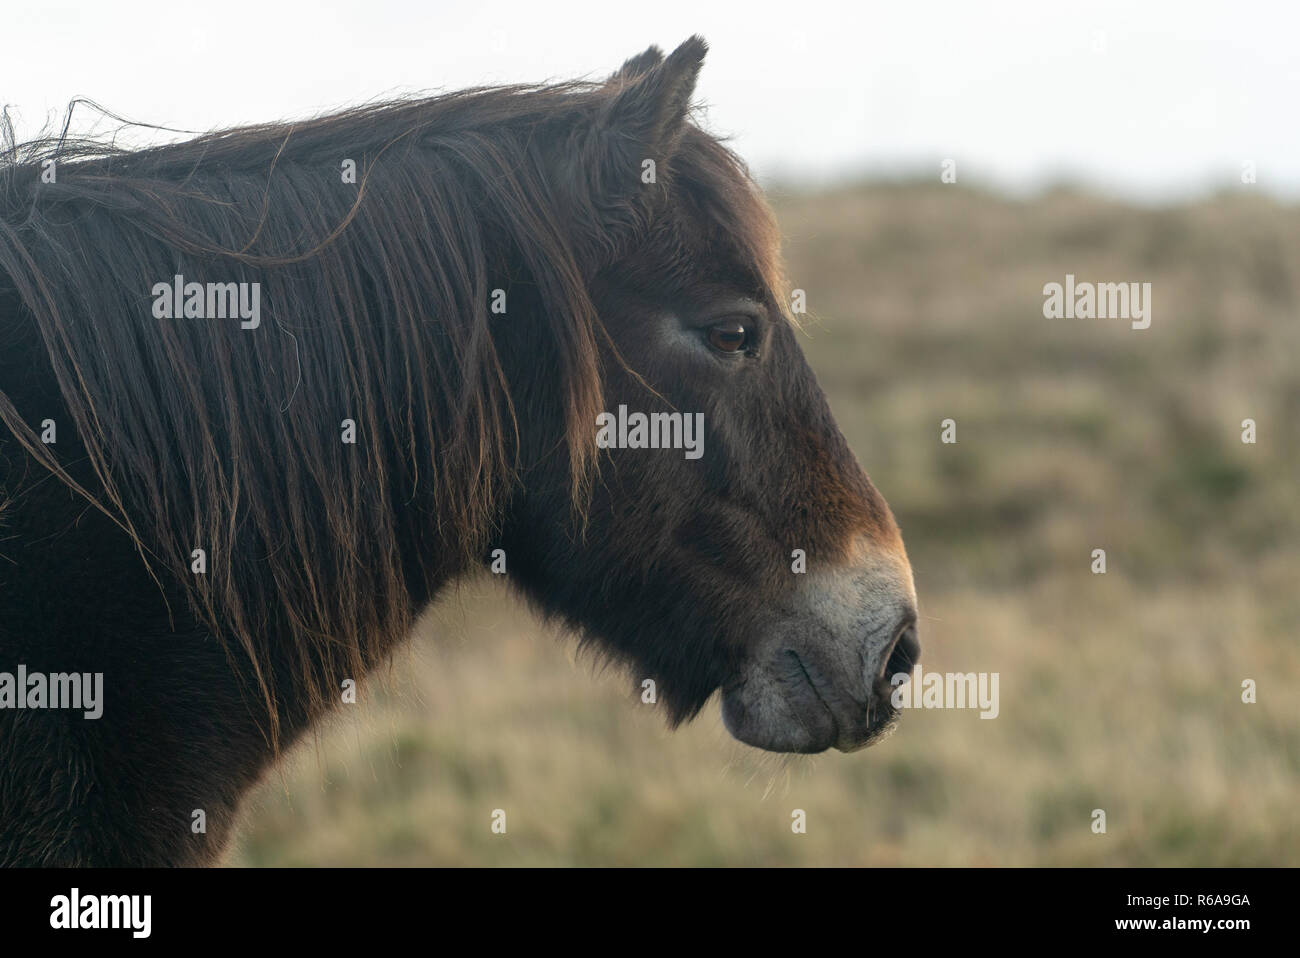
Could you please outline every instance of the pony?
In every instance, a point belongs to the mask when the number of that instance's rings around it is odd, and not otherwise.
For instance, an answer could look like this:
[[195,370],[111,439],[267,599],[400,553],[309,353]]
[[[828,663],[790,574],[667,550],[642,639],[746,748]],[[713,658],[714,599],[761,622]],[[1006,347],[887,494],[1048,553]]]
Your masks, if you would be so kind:
[[773,215],[741,159],[693,120],[692,99],[707,44],[693,36],[668,55],[651,46],[605,80],[482,88],[358,107],[308,121],[243,127],[134,151],[64,133],[19,144],[7,128],[0,170],[0,863],[44,866],[199,865],[217,862],[235,827],[242,797],[315,722],[406,639],[417,616],[450,584],[495,563],[540,612],[655,686],[671,727],[691,719],[719,692],[725,726],[738,741],[775,752],[853,751],[892,729],[889,676],[909,672],[918,655],[914,582],[896,521],[843,438],[798,344]]

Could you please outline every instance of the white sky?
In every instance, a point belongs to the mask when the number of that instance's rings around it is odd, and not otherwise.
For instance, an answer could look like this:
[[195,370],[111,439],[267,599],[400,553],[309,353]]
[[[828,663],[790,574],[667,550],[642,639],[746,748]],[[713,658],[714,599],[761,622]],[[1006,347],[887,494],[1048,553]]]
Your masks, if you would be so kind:
[[6,4],[0,59],[0,101],[16,109],[20,137],[58,120],[72,97],[85,96],[131,119],[197,131],[311,114],[381,96],[494,82],[603,76],[652,42],[667,50],[695,31],[712,44],[699,87],[710,129],[727,134],[761,177],[830,179],[865,174],[934,174],[945,157],[956,159],[959,179],[1025,192],[1064,178],[1146,201],[1176,199],[1239,182],[1242,161],[1255,162],[1260,190],[1300,199],[1300,5],[1290,0],[1228,2],[1005,0],[850,2],[823,0],[570,0],[307,0],[187,4],[176,0],[112,0],[108,3],[14,2]]

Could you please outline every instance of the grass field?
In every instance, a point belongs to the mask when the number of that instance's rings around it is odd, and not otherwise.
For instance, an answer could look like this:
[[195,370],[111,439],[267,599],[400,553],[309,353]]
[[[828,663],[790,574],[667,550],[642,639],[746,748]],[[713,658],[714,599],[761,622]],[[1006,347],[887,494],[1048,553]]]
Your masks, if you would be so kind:
[[[713,702],[693,725],[671,734],[628,678],[575,655],[572,641],[547,631],[495,581],[466,582],[431,613],[415,642],[257,791],[229,863],[239,865],[1067,865],[1300,865],[1300,211],[1240,192],[1177,208],[1137,209],[1062,190],[1022,203],[956,186],[900,184],[774,194],[793,284],[809,295],[805,348],[846,435],[900,521],[915,571],[926,669],[1000,673],[1001,715],[989,722],[972,711],[908,711],[893,738],[864,752],[793,758],[763,754],[732,742]],[[1143,331],[1120,319],[1044,319],[1042,286],[1070,273],[1082,281],[1152,283],[1152,326]],[[958,443],[940,443],[940,420],[956,420]],[[1092,575],[1092,549],[1106,549],[1107,574]],[[791,810],[807,811],[807,834],[791,833]],[[1244,418],[1256,420],[1258,442],[1240,442]],[[506,810],[507,834],[491,831],[493,809]],[[1106,810],[1107,833],[1092,832],[1093,809]],[[1256,681],[1258,702],[1241,702],[1244,679]]]

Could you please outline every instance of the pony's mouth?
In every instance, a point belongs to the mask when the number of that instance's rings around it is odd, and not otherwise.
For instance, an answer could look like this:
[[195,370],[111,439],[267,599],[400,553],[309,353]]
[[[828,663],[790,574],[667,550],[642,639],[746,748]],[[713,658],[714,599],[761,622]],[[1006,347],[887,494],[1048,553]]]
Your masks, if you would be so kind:
[[[893,673],[884,665],[872,684],[870,694],[865,705],[850,696],[835,693],[834,687],[808,668],[792,649],[788,653],[796,661],[818,702],[830,717],[834,730],[833,747],[842,752],[854,752],[868,747],[890,736],[898,726],[899,712],[892,704],[893,687],[889,684],[889,676]],[[847,704],[838,710],[831,704],[844,702],[847,698]]]
[[763,662],[750,664],[736,680],[724,687],[722,705],[724,722],[732,736],[745,743],[770,751],[816,753],[833,747],[845,753],[860,750],[887,738],[897,726],[899,715],[891,700],[894,687],[889,680],[897,674],[909,675],[920,653],[912,621],[904,621],[895,632],[891,641],[855,674],[836,674],[814,650],[783,647]]

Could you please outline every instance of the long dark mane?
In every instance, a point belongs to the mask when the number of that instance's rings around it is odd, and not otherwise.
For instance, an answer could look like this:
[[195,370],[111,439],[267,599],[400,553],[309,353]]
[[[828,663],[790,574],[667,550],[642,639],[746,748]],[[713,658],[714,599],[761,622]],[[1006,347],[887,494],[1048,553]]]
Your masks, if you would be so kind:
[[[532,304],[551,352],[538,358],[563,403],[563,443],[577,507],[593,480],[595,415],[602,409],[601,326],[587,289],[590,277],[637,241],[673,176],[711,227],[745,243],[775,282],[773,221],[736,156],[691,125],[657,189],[638,202],[607,204],[600,187],[578,182],[588,137],[611,93],[611,83],[473,90],[360,108],[305,122],[247,127],[129,153],[103,143],[55,136],[19,145],[9,133],[0,170],[0,349],[25,341],[58,388],[60,408],[44,408],[8,381],[0,383],[0,421],[30,457],[126,529],[156,578],[182,582],[194,613],[249,665],[277,736],[273,672],[290,672],[314,703],[337,694],[339,677],[360,676],[407,630],[426,597],[415,583],[436,583],[482,559],[519,473],[519,408],[492,336],[492,290]],[[255,330],[229,320],[152,318],[150,289],[178,274],[198,282],[258,282],[263,320]],[[59,419],[59,444],[43,444],[36,422]],[[288,628],[292,641],[269,648],[273,621]],[[207,574],[191,572],[191,552],[206,550]],[[345,418],[356,421],[356,445],[340,441]],[[341,164],[355,160],[356,183],[343,183]],[[0,522],[9,489],[0,473]],[[427,522],[400,520],[417,509]]]

